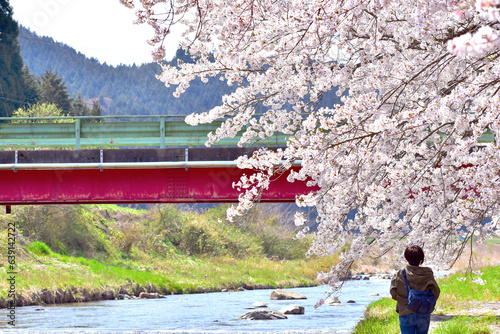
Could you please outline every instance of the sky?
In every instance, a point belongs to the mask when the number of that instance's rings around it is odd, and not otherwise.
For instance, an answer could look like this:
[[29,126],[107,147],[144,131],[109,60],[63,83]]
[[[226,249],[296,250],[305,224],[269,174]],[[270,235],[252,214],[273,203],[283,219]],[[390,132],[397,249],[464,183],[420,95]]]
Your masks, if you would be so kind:
[[[151,54],[153,47],[147,44],[147,40],[153,37],[153,29],[146,25],[137,25],[133,23],[135,18],[134,10],[127,8],[120,4],[119,0],[9,0],[14,12],[14,18],[20,24],[41,36],[52,37],[55,41],[65,43],[90,58],[95,57],[102,63],[115,66],[121,64],[127,65],[148,63],[153,61]],[[178,43],[173,37],[171,42],[167,42],[167,59],[171,59],[175,54]]]

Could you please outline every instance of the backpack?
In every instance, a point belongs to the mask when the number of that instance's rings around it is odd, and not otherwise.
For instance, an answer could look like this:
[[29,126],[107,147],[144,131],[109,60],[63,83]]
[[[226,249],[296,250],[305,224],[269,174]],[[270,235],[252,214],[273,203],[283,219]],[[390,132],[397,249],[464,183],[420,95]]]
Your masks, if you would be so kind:
[[407,295],[408,309],[415,312],[415,313],[428,314],[432,313],[434,311],[436,303],[436,299],[431,291],[422,291],[410,289],[407,278],[405,268],[403,268],[402,271],[405,280],[407,291]]

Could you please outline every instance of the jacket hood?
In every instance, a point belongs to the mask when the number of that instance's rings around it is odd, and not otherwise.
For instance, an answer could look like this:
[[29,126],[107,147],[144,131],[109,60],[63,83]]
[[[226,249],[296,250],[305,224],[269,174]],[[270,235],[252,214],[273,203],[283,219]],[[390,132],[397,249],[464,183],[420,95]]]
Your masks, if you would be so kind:
[[408,280],[408,281],[416,284],[420,284],[428,281],[434,277],[433,272],[431,268],[427,267],[413,266],[409,265],[405,267]]

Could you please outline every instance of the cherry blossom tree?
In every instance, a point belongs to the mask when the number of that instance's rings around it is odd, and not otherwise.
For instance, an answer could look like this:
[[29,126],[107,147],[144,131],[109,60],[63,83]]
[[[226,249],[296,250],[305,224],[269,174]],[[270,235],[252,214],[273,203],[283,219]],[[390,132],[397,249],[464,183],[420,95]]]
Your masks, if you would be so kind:
[[[236,186],[242,190],[239,205],[228,213],[233,218],[244,213],[279,173],[289,170],[294,162],[300,162],[300,170],[289,173],[288,181],[306,181],[311,187],[311,192],[297,197],[296,204],[316,208],[318,227],[310,254],[326,255],[338,252],[348,244],[339,264],[320,276],[334,285],[356,260],[371,256],[382,256],[392,248],[400,254],[409,243],[423,245],[429,261],[441,266],[451,266],[474,235],[481,240],[499,234],[500,164],[500,22],[500,0],[139,0],[120,0],[124,5],[137,8],[137,22],[152,25],[156,33],[150,42],[157,47],[153,57],[160,62],[165,53],[165,41],[174,25],[186,26],[182,48],[193,57],[193,62],[178,63],[175,67],[163,65],[159,80],[176,87],[175,95],[180,96],[194,80],[216,77],[235,87],[234,92],[224,97],[220,105],[205,113],[189,115],[185,120],[192,125],[226,119],[217,132],[209,134],[207,145],[242,132],[240,145],[255,143],[278,132],[288,134],[287,147],[277,151],[262,148],[251,157],[238,158],[239,166],[259,170],[258,174],[244,178]],[[341,104],[324,107],[319,104],[326,93],[332,90],[341,98]],[[297,213],[296,224],[305,226],[298,236],[308,233],[307,218]],[[255,110],[257,106],[266,111],[257,118]],[[354,211],[355,219],[346,219]]]

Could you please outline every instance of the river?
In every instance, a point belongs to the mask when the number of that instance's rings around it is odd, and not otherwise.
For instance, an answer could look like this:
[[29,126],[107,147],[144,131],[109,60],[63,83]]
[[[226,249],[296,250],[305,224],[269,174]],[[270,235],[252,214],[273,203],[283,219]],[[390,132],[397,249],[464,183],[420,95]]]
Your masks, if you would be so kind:
[[[344,306],[334,306],[324,305],[314,310],[314,305],[319,299],[324,297],[329,288],[325,286],[287,289],[307,296],[306,300],[286,300],[276,301],[270,300],[271,290],[250,290],[238,292],[228,292],[182,295],[169,295],[161,299],[142,299],[103,301],[99,302],[23,307],[16,309],[16,331],[42,332],[55,331],[59,333],[80,331],[84,332],[115,333],[122,332],[139,333],[217,333],[221,332],[256,333],[349,333],[363,315],[364,310],[370,302],[383,296],[388,296],[389,280],[374,279],[346,282],[339,298]],[[246,313],[253,303],[258,301],[269,303],[267,309],[278,310],[290,304],[297,304],[305,307],[305,315],[288,315],[288,319],[284,320],[253,321],[236,319]],[[9,330],[13,328],[2,321],[2,330]],[[353,299],[356,303],[345,303]],[[376,293],[380,296],[369,296]]]

